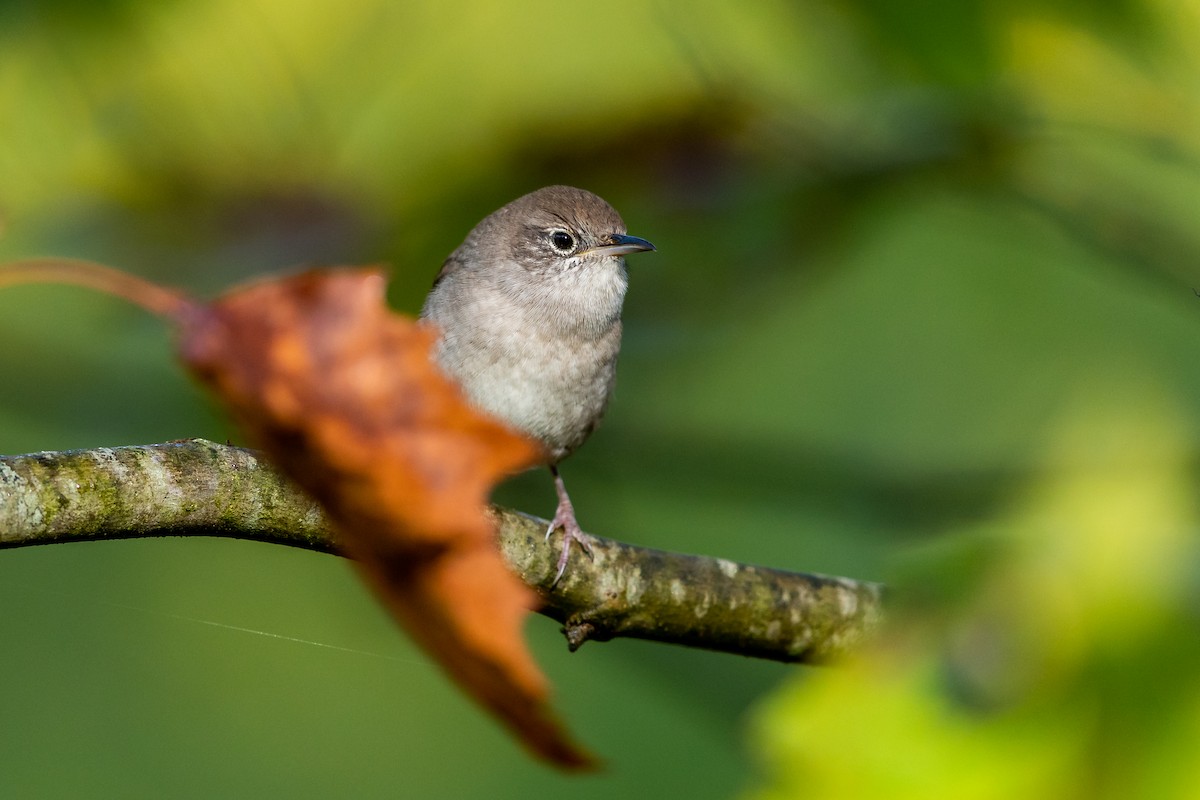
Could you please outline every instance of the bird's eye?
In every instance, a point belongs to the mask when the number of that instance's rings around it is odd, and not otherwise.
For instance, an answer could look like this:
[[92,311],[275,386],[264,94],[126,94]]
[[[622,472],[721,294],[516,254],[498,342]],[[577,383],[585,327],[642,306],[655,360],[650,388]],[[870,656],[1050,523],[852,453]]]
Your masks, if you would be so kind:
[[561,253],[570,253],[575,249],[576,241],[574,237],[566,231],[562,230],[555,230],[550,233],[550,242],[553,248]]

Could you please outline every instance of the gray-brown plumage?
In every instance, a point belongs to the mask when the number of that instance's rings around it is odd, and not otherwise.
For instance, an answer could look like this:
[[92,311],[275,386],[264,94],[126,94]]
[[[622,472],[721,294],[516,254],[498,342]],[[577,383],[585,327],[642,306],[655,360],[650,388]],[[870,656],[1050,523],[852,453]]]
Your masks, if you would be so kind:
[[463,386],[471,402],[543,443],[560,502],[547,535],[561,527],[564,537],[557,576],[564,574],[572,540],[588,547],[556,465],[585,441],[604,414],[613,386],[621,336],[621,310],[628,282],[623,255],[655,249],[648,241],[627,235],[622,218],[608,203],[590,192],[566,186],[549,186],[517,199],[482,220],[444,263],[420,315],[436,324],[442,332],[435,355],[440,366]]

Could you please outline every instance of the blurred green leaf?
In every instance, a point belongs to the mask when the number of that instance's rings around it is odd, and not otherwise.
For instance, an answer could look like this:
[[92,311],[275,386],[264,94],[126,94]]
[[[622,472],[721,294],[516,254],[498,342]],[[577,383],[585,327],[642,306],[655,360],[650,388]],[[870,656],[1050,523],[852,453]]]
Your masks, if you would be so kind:
[[1193,797],[1200,789],[1195,729],[1198,695],[1194,681],[1200,641],[1195,635],[1195,560],[1200,551],[1188,455],[1177,434],[1178,419],[1167,406],[1139,421],[1103,410],[1103,400],[1091,400],[1071,411],[1045,458],[1055,476],[1033,486],[1013,507],[1007,521],[1008,546],[974,582],[973,591],[948,603],[944,616],[898,615],[884,639],[839,669],[793,681],[761,709],[755,734],[768,768],[768,784],[750,796],[766,798],[881,797],[1062,798]]

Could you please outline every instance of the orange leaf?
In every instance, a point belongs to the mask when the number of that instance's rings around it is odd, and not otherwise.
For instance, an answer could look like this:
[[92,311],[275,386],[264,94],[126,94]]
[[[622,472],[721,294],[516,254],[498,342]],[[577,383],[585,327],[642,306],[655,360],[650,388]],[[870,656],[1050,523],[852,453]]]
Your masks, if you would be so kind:
[[181,316],[183,360],[209,385],[276,464],[323,505],[337,529],[342,545],[396,618],[470,694],[509,725],[534,752],[564,767],[586,767],[592,760],[572,743],[547,706],[548,685],[524,645],[521,624],[536,598],[504,564],[484,507],[495,481],[541,460],[539,445],[469,407],[457,386],[436,368],[430,354],[436,331],[389,311],[384,303],[385,278],[379,269],[344,269],[316,272],[250,285]]
[[536,598],[505,566],[484,508],[494,482],[541,459],[539,445],[472,409],[430,358],[436,331],[390,312],[384,302],[385,278],[376,269],[339,269],[254,284],[181,316],[183,360],[210,386],[277,465],[324,506],[340,535],[339,541],[395,616],[465,689],[514,729],[534,752],[562,766],[581,767],[592,763],[572,742],[547,708],[548,685],[524,645],[520,624]]

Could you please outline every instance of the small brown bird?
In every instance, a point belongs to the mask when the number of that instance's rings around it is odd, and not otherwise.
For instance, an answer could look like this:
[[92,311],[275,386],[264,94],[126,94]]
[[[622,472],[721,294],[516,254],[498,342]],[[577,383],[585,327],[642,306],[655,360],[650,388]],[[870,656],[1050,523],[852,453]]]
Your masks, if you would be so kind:
[[628,280],[623,256],[656,249],[649,241],[626,234],[626,226],[614,208],[593,193],[566,186],[548,186],[517,199],[482,220],[443,264],[420,315],[437,325],[442,333],[435,353],[439,365],[462,385],[472,403],[542,443],[558,496],[558,505],[546,537],[561,528],[564,536],[555,581],[563,577],[573,540],[590,553],[590,545],[578,522],[557,465],[586,441],[603,416],[613,388],[622,327],[620,317]]

